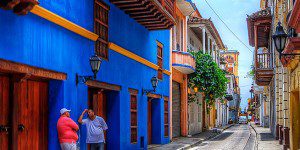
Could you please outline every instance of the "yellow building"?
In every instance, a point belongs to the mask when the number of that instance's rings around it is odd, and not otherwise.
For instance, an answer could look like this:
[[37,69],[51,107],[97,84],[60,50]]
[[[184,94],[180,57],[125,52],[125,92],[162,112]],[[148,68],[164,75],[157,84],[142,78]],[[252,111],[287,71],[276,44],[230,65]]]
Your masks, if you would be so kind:
[[[239,56],[239,52],[236,50],[225,50],[227,51],[222,51],[220,54],[226,65],[224,69],[226,70],[227,74],[226,76],[229,81],[230,82],[234,82],[232,84],[232,87],[228,89],[233,89],[233,96],[232,100],[230,100],[228,104],[229,106],[229,117],[233,122],[237,122],[238,118],[239,107],[240,103],[240,94],[238,70],[239,60],[238,62]],[[228,91],[227,92],[228,94]]]
[[[258,85],[265,86],[264,91],[267,97],[270,101],[270,108],[265,108],[270,110],[270,124],[271,130],[276,137],[283,146],[283,149],[288,149],[295,150],[300,149],[300,97],[299,99],[300,69],[299,61],[300,45],[300,0],[274,0],[270,1],[266,0],[261,0],[261,5],[260,3],[261,10],[253,14],[247,18],[249,34],[249,41],[250,45],[255,47],[255,80]],[[285,33],[289,33],[285,45],[281,46],[276,44],[270,35],[276,35],[276,30],[280,30],[281,25]],[[273,46],[273,41],[276,45]]]

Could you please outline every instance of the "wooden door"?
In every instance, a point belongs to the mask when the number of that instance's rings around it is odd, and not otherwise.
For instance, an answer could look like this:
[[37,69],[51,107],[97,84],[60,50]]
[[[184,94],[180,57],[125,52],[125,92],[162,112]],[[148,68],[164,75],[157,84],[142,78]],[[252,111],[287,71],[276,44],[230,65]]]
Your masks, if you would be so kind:
[[92,108],[94,110],[95,114],[96,115],[102,117],[106,122],[107,117],[106,112],[106,96],[105,91],[104,91],[100,89],[89,89],[89,103],[88,101],[89,108]]
[[172,84],[172,137],[179,137],[181,134],[181,90],[180,83],[173,81]]
[[29,81],[14,82],[14,88],[13,93],[14,91],[13,106],[13,149],[19,150],[40,149],[47,149],[48,125],[47,121],[48,119],[48,109],[47,105],[48,99],[48,83],[46,82],[33,81],[27,80]]
[[206,110],[206,103],[204,98],[203,96],[202,110],[202,121],[203,119],[202,124],[202,129],[205,130],[206,128],[206,113],[207,115]]
[[[102,89],[95,89],[89,88],[88,92],[89,96],[89,99],[88,104],[89,108],[93,109],[95,115],[102,117],[105,121],[107,121],[106,104],[107,99],[105,91]],[[105,131],[104,134],[105,139],[107,139],[107,135]],[[105,145],[104,149],[107,149],[107,146]],[[90,149],[90,145],[88,145],[88,149]]]
[[0,76],[0,116],[1,114],[0,121],[0,144],[0,149],[3,150],[12,149],[8,146],[12,144],[10,142],[11,134],[11,125],[10,110],[11,112],[10,105],[10,100],[9,102],[10,96],[10,86],[9,81],[10,83],[9,77],[1,75]]
[[[152,101],[148,100],[148,144],[151,144],[152,142],[152,111],[151,102]],[[148,99],[150,99],[149,97]]]

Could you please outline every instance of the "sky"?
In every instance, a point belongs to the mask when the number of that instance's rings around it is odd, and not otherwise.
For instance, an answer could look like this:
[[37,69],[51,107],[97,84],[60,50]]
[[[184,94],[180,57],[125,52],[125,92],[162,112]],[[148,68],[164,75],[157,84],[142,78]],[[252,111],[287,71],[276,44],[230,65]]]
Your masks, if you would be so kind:
[[[219,33],[222,39],[224,44],[228,47],[229,50],[238,50],[240,54],[239,57],[239,77],[240,81],[239,85],[241,90],[241,105],[242,111],[247,105],[247,99],[250,98],[250,93],[249,91],[251,87],[252,82],[253,82],[251,78],[245,78],[247,74],[250,70],[250,67],[252,63],[253,57],[253,53],[246,47],[240,42],[235,37],[225,26],[218,18],[209,7],[204,0],[193,0],[203,18],[211,18]],[[260,9],[260,0],[206,0],[218,14],[221,18],[238,37],[253,51],[255,49],[249,45],[247,25],[246,20],[247,14],[250,15]]]

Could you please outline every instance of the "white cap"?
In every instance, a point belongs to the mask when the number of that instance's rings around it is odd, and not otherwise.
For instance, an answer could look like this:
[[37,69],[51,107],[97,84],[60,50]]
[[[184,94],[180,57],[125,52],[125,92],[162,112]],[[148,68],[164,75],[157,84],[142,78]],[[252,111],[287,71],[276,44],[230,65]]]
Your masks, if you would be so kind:
[[68,112],[72,111],[65,108],[62,108],[60,111],[60,113],[61,115],[65,113],[66,112]]

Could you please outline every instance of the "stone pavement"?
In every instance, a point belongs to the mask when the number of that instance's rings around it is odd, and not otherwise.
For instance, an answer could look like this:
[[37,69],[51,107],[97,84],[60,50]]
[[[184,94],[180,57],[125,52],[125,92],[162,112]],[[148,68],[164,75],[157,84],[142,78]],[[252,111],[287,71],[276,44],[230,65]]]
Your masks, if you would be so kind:
[[232,126],[233,125],[229,125],[219,128],[211,129],[196,135],[194,135],[191,137],[181,137],[174,139],[173,140],[171,143],[163,145],[151,145],[147,148],[150,150],[183,150],[188,149],[194,146],[199,144],[204,141],[212,138],[218,135],[228,128]]
[[256,140],[257,150],[281,150],[282,148],[282,147],[278,142],[278,140],[275,140],[275,139],[270,130],[270,128],[266,128],[256,125],[252,122],[250,124],[253,128],[255,131],[257,136]]

